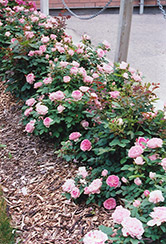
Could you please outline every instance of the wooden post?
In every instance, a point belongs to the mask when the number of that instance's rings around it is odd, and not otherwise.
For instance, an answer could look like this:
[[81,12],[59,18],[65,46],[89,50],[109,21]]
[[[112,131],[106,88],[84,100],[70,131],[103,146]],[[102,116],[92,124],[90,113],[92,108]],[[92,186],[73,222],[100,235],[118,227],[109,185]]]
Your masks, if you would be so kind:
[[129,41],[131,25],[133,10],[133,0],[121,0],[120,8],[119,27],[118,32],[117,45],[115,55],[115,62],[127,61],[127,57],[128,51]]
[[49,0],[40,0],[40,11],[45,14],[48,15],[49,15]]

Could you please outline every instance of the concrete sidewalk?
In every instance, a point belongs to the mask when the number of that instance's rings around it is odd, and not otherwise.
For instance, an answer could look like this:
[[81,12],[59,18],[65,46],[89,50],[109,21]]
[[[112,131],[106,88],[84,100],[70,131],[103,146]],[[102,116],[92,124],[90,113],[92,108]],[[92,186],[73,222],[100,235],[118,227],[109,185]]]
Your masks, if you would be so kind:
[[[132,25],[131,29],[130,42],[127,62],[134,68],[142,72],[145,77],[145,81],[150,82],[160,82],[160,87],[158,90],[157,94],[160,98],[159,108],[161,108],[163,104],[166,100],[166,19],[163,18],[162,14],[147,14],[141,15],[137,14],[133,14]],[[85,33],[91,37],[92,43],[95,46],[102,41],[107,40],[111,45],[111,51],[108,55],[108,58],[112,61],[114,61],[118,28],[119,14],[103,14],[93,19],[89,20],[80,20],[72,16],[67,22],[67,32],[72,35],[74,41],[78,43],[81,38],[81,36]]]

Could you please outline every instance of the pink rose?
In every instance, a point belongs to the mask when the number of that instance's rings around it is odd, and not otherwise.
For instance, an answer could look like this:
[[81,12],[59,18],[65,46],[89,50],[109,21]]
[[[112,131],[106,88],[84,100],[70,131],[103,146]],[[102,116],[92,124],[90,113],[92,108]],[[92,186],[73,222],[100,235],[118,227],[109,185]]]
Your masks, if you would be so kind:
[[144,193],[144,194],[146,197],[149,196],[150,192],[149,190],[145,190]]
[[150,172],[149,175],[150,178],[153,179],[156,177],[156,173],[152,172]]
[[106,49],[110,49],[110,43],[106,40],[105,40],[102,42]]
[[76,75],[78,71],[78,68],[77,67],[73,67],[70,69],[70,73]]
[[166,172],[166,158],[163,158],[161,161],[161,165]]
[[120,92],[118,91],[113,91],[108,93],[110,94],[112,98],[117,98],[120,94]]
[[88,172],[87,172],[85,167],[79,167],[78,170],[78,174],[76,175],[80,175],[84,178],[86,178],[88,176]]
[[166,207],[162,206],[164,207],[157,207],[153,208],[153,212],[150,213],[150,218],[151,216],[152,220],[148,221],[147,225],[149,226],[153,226],[155,225],[159,226],[163,223],[166,222]]
[[36,82],[34,85],[34,89],[36,89],[42,86],[44,84],[41,82]]
[[93,78],[90,76],[86,75],[83,80],[84,80],[85,83],[89,83],[92,84],[93,82]]
[[108,170],[104,169],[101,174],[103,177],[107,176],[108,172]]
[[164,198],[161,191],[160,190],[157,190],[150,192],[149,197],[149,202],[157,203],[160,202],[164,202]]
[[113,214],[112,215],[112,216],[114,223],[121,224],[121,223],[125,218],[130,216],[130,211],[126,209],[121,206],[117,206]]
[[134,208],[135,207],[139,207],[141,203],[139,200],[135,200],[133,203]]
[[109,185],[111,187],[115,187],[115,188],[119,186],[120,184],[119,177],[115,175],[112,175],[108,176],[108,177],[106,181],[107,185]]
[[119,67],[121,69],[125,69],[129,66],[128,65],[126,62],[122,61]]
[[134,178],[134,183],[139,186],[140,184],[141,186],[142,182],[138,176],[135,180]]
[[39,48],[40,51],[45,52],[46,50],[46,45],[41,45]]
[[45,36],[41,38],[41,40],[44,44],[45,43],[49,42],[50,38],[46,36]]
[[143,151],[142,147],[138,146],[134,146],[132,147],[131,147],[128,153],[128,156],[131,158],[136,158],[140,156],[143,152]]
[[47,84],[51,84],[53,79],[50,77],[48,77],[44,79],[43,82],[43,83],[47,85]]
[[53,120],[51,118],[47,117],[43,120],[43,124],[48,128],[49,128],[51,123]]
[[72,198],[76,199],[77,198],[80,196],[80,191],[78,187],[74,187],[74,189],[73,187],[70,193]]
[[90,88],[86,86],[82,86],[79,88],[81,91],[82,92],[87,92]]
[[69,83],[71,79],[70,76],[65,76],[64,75],[63,80],[65,83]]
[[69,140],[77,141],[81,135],[79,132],[74,132],[69,135]]
[[97,54],[99,58],[100,58],[104,57],[105,53],[100,47],[97,51]]
[[33,106],[36,102],[37,101],[33,98],[29,98],[31,99],[26,100],[26,105],[29,106]]
[[71,95],[75,101],[77,101],[81,100],[83,95],[82,92],[78,91],[80,90],[77,90],[73,91]]
[[122,227],[122,232],[123,236],[128,237],[126,236],[130,236],[129,235],[133,238],[141,239],[144,232],[144,229],[142,224],[140,220],[139,220],[135,218],[128,217],[124,218],[124,219],[121,224],[123,228]]
[[163,142],[162,139],[158,138],[154,138],[150,139],[147,143],[147,146],[150,148],[154,149],[155,148],[162,147]]
[[121,180],[123,183],[128,183],[128,180],[124,177],[122,177]]
[[81,121],[82,128],[83,126],[85,130],[86,129],[89,127],[89,122],[85,120]]
[[91,143],[88,139],[84,139],[81,143],[80,148],[82,151],[90,151],[92,147]]
[[114,198],[110,198],[106,200],[105,200],[103,204],[103,205],[106,209],[110,210],[116,207],[116,200]]
[[92,230],[86,234],[83,239],[83,243],[86,244],[103,244],[108,240],[108,236],[106,234],[99,230]]
[[158,154],[152,154],[154,155],[150,155],[149,158],[149,159],[153,161],[157,159],[158,158]]
[[33,108],[31,107],[29,108],[28,108],[24,111],[24,115],[27,116],[31,115],[30,114],[33,110]]
[[84,188],[84,194],[96,194],[94,193],[99,194],[100,192],[100,188],[102,185],[102,180],[100,179],[96,179],[94,180],[93,180],[89,186]]
[[70,193],[73,188],[75,187],[75,183],[73,179],[67,179],[66,181],[62,186],[63,191]]
[[26,132],[31,133],[34,131],[35,127],[35,125],[34,127],[35,122],[36,121],[32,120],[26,125],[25,130]]
[[134,160],[135,164],[140,165],[142,165],[146,162],[144,162],[142,157],[140,157],[142,156],[138,157]]
[[64,106],[60,104],[57,108],[58,112],[61,113],[62,113],[65,108]]
[[33,83],[35,79],[35,77],[33,73],[28,73],[30,74],[26,75],[26,80],[29,84],[33,84]]
[[147,142],[150,140],[143,137],[138,137],[140,138],[136,139],[136,145],[138,145],[142,147],[143,148],[145,148],[147,143]]
[[65,98],[65,96],[63,92],[59,90],[60,91],[58,91],[51,93],[50,92],[49,99],[52,101],[56,101],[54,100],[61,101]]
[[42,115],[46,115],[48,112],[48,107],[44,105],[41,105],[39,102],[36,106],[36,110],[38,114]]

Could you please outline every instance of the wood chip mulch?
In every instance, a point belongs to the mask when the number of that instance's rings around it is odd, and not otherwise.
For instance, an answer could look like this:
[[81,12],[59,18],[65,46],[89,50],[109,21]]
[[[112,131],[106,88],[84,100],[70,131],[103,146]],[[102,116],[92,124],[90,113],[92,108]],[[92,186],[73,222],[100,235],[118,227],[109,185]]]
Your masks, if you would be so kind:
[[103,223],[107,226],[112,226],[111,213],[95,205],[85,206],[84,203],[78,205],[62,196],[62,186],[66,178],[73,177],[77,169],[77,165],[67,163],[62,160],[57,158],[54,152],[55,151],[54,144],[50,142],[34,136],[29,136],[24,131],[24,127],[21,123],[21,103],[17,103],[11,95],[4,92],[5,88],[2,82],[0,82],[0,144],[6,145],[6,147],[0,147],[0,185],[4,192],[4,197],[7,202],[7,211],[11,219],[11,223],[16,229],[16,243],[27,244],[77,244],[82,242],[78,241],[89,231],[96,228]]

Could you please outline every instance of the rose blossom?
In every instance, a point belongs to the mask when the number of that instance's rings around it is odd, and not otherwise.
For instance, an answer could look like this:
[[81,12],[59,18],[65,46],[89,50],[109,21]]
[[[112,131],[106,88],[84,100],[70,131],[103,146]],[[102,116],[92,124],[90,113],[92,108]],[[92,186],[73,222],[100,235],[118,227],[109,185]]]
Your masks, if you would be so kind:
[[74,132],[69,135],[69,140],[77,141],[81,135],[79,132]]
[[80,149],[83,151],[90,151],[92,147],[91,144],[91,143],[88,139],[84,139],[81,143],[80,145]]
[[128,180],[124,177],[122,177],[121,180],[123,183],[128,183]]
[[120,64],[119,68],[122,69],[126,69],[128,65],[126,62],[122,61]]
[[100,47],[97,51],[97,54],[99,58],[100,58],[104,57],[105,53]]
[[111,187],[115,187],[115,188],[119,186],[120,183],[119,178],[119,177],[115,175],[112,175],[108,176],[108,177],[106,181],[107,185],[109,185]]
[[43,83],[47,85],[47,84],[51,84],[52,82],[52,78],[50,77],[48,77],[44,79],[43,82]]
[[25,128],[25,131],[29,133],[32,133],[34,131],[35,127],[34,125],[36,121],[34,120],[32,120],[28,123],[27,124]]
[[130,211],[126,209],[121,206],[117,206],[113,214],[112,215],[112,216],[114,223],[121,224],[121,223],[123,220],[125,218],[130,216]]
[[50,92],[49,99],[52,101],[56,101],[54,100],[61,101],[65,98],[65,96],[63,92],[59,90],[60,91],[58,91],[51,93]]
[[28,73],[30,74],[26,75],[26,80],[29,84],[33,84],[33,83],[35,79],[35,77],[33,73]]
[[36,106],[36,110],[38,114],[43,115],[47,114],[48,112],[48,107],[44,105],[41,105],[39,102]]
[[42,86],[44,84],[41,82],[36,82],[34,85],[35,90],[36,89]]
[[163,202],[164,200],[164,198],[161,191],[160,190],[156,190],[151,192],[150,191],[149,198],[149,202],[158,203],[159,202]]
[[140,146],[144,149],[145,148],[147,143],[147,142],[150,140],[143,137],[138,137],[140,138],[136,139],[136,143],[135,144]]
[[81,175],[84,179],[85,178],[88,176],[88,172],[87,172],[85,167],[83,166],[84,167],[80,167],[79,166],[77,175]]
[[71,79],[70,76],[65,76],[64,75],[63,80],[65,83],[69,83]]
[[139,200],[135,200],[133,203],[134,208],[135,207],[139,207],[141,203]]
[[149,190],[145,190],[144,193],[144,194],[146,197],[149,196],[150,192]]
[[134,160],[135,164],[140,165],[142,165],[146,162],[144,162],[142,157],[140,157],[142,156],[138,157]]
[[103,177],[107,176],[108,172],[108,170],[104,169],[101,174]]
[[89,122],[85,120],[82,120],[81,122],[82,128],[83,126],[85,130],[86,129],[89,127]]
[[100,230],[92,230],[86,234],[83,239],[83,243],[86,244],[103,244],[108,240],[108,236]]
[[125,218],[124,219],[121,224],[123,226],[122,230],[123,236],[128,237],[126,236],[130,236],[129,235],[133,238],[141,239],[144,232],[144,229],[142,224],[141,221],[136,218],[127,217]]
[[156,177],[156,173],[154,172],[150,172],[149,175],[150,178],[153,179]]
[[94,180],[93,180],[89,186],[84,188],[84,194],[96,194],[94,193],[99,194],[100,192],[100,188],[102,185],[102,180],[100,179],[96,179]]
[[103,205],[106,209],[110,210],[116,207],[116,200],[114,198],[110,198],[106,200],[105,200],[103,204]]
[[77,101],[81,100],[83,95],[82,92],[78,91],[80,90],[77,90],[73,91],[71,95],[75,101]]
[[93,78],[90,76],[87,75],[83,77],[85,78],[83,79],[85,83],[89,83],[92,84],[93,82]]
[[62,111],[66,109],[65,108],[64,106],[60,104],[57,108],[58,112],[60,113],[64,112]]
[[63,191],[70,193],[73,188],[75,187],[75,183],[73,179],[67,179],[66,181],[62,186]]
[[29,106],[33,106],[36,102],[37,101],[33,98],[29,98],[31,99],[26,100],[26,105]]
[[143,152],[143,151],[142,147],[138,146],[134,146],[130,148],[128,154],[129,157],[132,158],[136,158],[140,156]]
[[152,220],[148,221],[147,225],[149,226],[153,226],[155,225],[159,226],[163,223],[166,222],[166,207],[162,206],[164,207],[157,207],[153,208],[153,212],[150,213],[150,218],[151,216]]
[[48,41],[50,40],[49,37],[45,36],[41,38],[41,41],[44,43],[50,42]]
[[117,98],[120,94],[120,92],[118,91],[113,91],[108,93],[110,94],[112,98]]
[[153,161],[157,159],[158,158],[158,154],[152,154],[154,155],[150,155],[149,158],[149,159]]
[[140,184],[141,186],[142,182],[138,176],[135,180],[134,178],[134,183],[139,186]]
[[31,115],[30,114],[33,110],[33,108],[31,107],[29,108],[28,108],[24,111],[24,115],[27,116]]
[[51,123],[51,122],[54,120],[48,117],[47,117],[43,120],[43,124],[48,128],[49,128]]
[[162,147],[163,142],[162,139],[158,138],[154,138],[150,139],[147,143],[147,146],[150,148],[154,149],[155,148]]
[[80,191],[78,187],[74,187],[74,189],[73,187],[70,193],[72,198],[76,199],[77,198],[80,196]]
[[161,165],[166,172],[166,158],[163,158],[161,161]]
[[81,91],[82,92],[87,92],[90,88],[86,86],[82,86],[79,88]]

